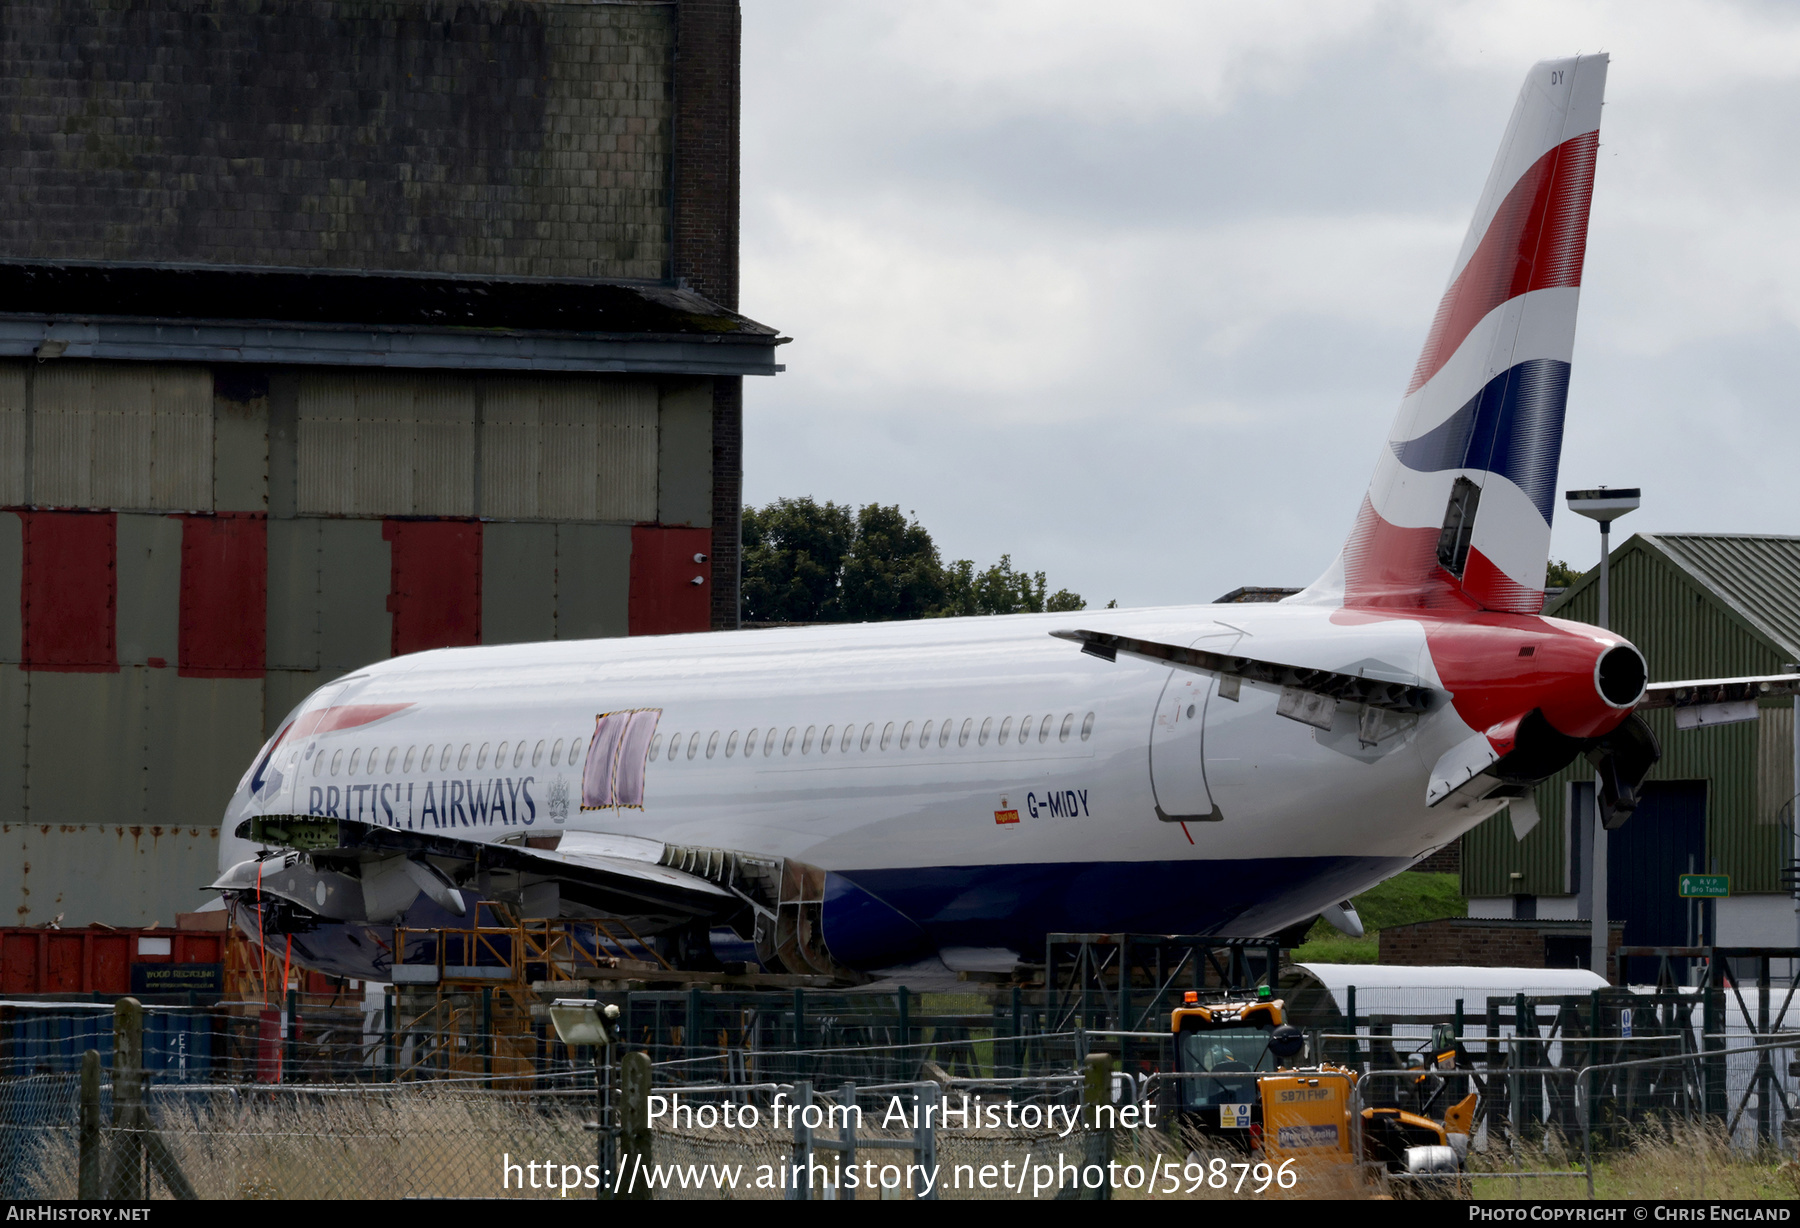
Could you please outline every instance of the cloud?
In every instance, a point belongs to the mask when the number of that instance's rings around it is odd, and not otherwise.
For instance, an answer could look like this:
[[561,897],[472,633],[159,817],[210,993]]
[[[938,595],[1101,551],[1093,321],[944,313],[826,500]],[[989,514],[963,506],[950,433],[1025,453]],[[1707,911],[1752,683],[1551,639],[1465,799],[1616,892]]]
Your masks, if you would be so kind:
[[[1779,458],[1800,444],[1787,404],[1800,314],[1800,166],[1784,154],[1800,121],[1800,14],[1780,6],[1741,4],[1356,3],[1307,5],[784,4],[745,6],[743,309],[793,335],[784,376],[750,385],[749,497],[807,493],[911,507],[956,553],[989,561],[1005,551],[1053,581],[1137,603],[1204,599],[1242,583],[1305,582],[1335,553],[1419,347],[1524,72],[1534,60],[1581,50],[1612,53],[1563,471],[1570,481],[1644,485],[1648,499],[1635,527],[1800,531]],[[1575,561],[1593,556],[1591,536],[1559,523],[1557,549]]]

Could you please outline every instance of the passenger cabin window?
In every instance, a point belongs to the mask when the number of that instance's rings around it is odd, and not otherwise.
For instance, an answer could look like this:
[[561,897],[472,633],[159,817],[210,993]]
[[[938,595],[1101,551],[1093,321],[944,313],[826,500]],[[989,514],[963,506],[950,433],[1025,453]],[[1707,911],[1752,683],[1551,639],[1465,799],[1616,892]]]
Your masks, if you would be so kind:
[[513,760],[513,767],[517,768],[522,765],[526,749],[525,742],[522,740],[516,744]]
[[808,726],[805,731],[802,738],[801,749],[801,754],[810,754],[813,746],[816,730],[816,726]]
[[450,744],[445,744],[442,748],[439,765],[439,770],[444,771],[448,770],[453,748]]
[[689,737],[688,742],[686,756],[689,760],[693,760],[697,755],[700,748],[700,732],[696,732]]
[[477,771],[485,769],[490,747],[489,743],[482,743],[479,749],[477,757],[476,767]]
[[1018,740],[1022,746],[1029,741],[1033,723],[1033,718],[1028,715],[1020,722]]
[[510,742],[503,741],[498,747],[495,753],[495,766],[497,770],[505,767],[510,747]]
[[970,739],[973,726],[972,718],[965,718],[958,733],[958,743],[959,747],[965,747]]
[[463,771],[467,769],[471,748],[471,744],[463,744],[457,760],[457,771]]
[[730,734],[727,740],[725,751],[726,758],[730,758],[734,755],[739,742],[739,732],[734,730]]
[[774,747],[777,735],[777,731],[775,727],[771,727],[768,731],[764,743],[763,752],[765,757],[771,757],[774,752]]
[[794,727],[789,727],[783,740],[782,747],[782,752],[785,756],[791,753],[797,736],[797,729]]
[[531,763],[534,768],[542,765],[547,741],[540,739],[535,744],[532,754]]
[[425,749],[421,762],[420,767],[422,771],[430,771],[434,758],[436,748],[434,744],[430,744]]
[[563,740],[559,738],[552,745],[550,756],[550,766],[554,767],[558,766],[564,745]]
[[985,718],[980,728],[978,740],[978,745],[982,746],[986,746],[989,741],[993,726],[993,721],[990,716],[989,718]]
[[333,751],[330,767],[330,774],[334,776],[338,775],[342,756],[341,750]]
[[1090,710],[1085,716],[1081,728],[1080,736],[1082,741],[1087,741],[1091,737],[1096,721],[1096,714]]
[[356,773],[361,753],[360,749],[353,749],[350,759],[348,769],[348,774],[354,776]]
[[663,741],[663,735],[657,734],[652,737],[649,747],[647,758],[653,761],[658,757]]
[[939,748],[946,748],[952,735],[953,718],[947,718],[941,723],[938,741]]
[[1065,715],[1060,727],[1058,736],[1060,742],[1067,743],[1073,728],[1074,717],[1072,712]]
[[895,727],[893,722],[888,722],[883,729],[880,742],[880,749],[885,752],[891,748]]
[[902,751],[909,749],[914,729],[914,722],[908,720],[901,730],[900,747]]
[[872,721],[864,727],[860,741],[860,750],[867,752],[871,744],[873,737],[875,727]]
[[856,732],[854,723],[847,723],[843,728],[842,738],[839,747],[840,753],[847,753],[851,747]]
[[1013,719],[1009,716],[1003,719],[997,737],[997,741],[999,745],[1003,745],[1008,742],[1012,727]]
[[828,725],[821,736],[820,743],[821,753],[828,753],[831,751],[834,737],[836,731],[836,727],[832,725]]
[[1045,743],[1050,735],[1052,723],[1054,718],[1052,714],[1045,714],[1040,724],[1038,738],[1040,744]]
[[706,747],[706,756],[709,760],[714,758],[719,745],[720,735],[719,731],[713,731],[710,735]]
[[416,746],[408,746],[402,766],[402,771],[410,773],[413,769],[416,756]]
[[926,749],[931,740],[934,727],[934,722],[928,719],[923,725],[920,733],[918,745],[921,750]]

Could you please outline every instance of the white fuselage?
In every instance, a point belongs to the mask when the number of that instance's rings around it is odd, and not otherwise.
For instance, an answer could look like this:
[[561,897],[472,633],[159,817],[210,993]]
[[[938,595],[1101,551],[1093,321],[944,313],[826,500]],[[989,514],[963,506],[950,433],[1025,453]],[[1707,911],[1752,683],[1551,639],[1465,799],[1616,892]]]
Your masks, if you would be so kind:
[[[252,857],[256,848],[231,833],[250,814],[318,814],[479,840],[563,830],[602,832],[780,856],[889,885],[892,903],[911,872],[982,868],[959,889],[992,895],[1009,873],[1106,865],[1123,871],[1067,907],[1069,928],[1094,928],[1119,896],[1132,921],[1131,867],[1205,866],[1195,891],[1260,880],[1232,868],[1281,866],[1282,890],[1232,898],[1228,920],[1194,914],[1213,929],[1264,933],[1380,880],[1454,837],[1493,809],[1439,813],[1426,808],[1426,775],[1438,756],[1470,734],[1447,702],[1366,746],[1348,703],[1328,731],[1276,715],[1277,690],[1245,684],[1236,702],[1220,696],[1210,676],[1123,657],[1107,663],[1048,633],[1080,627],[1376,677],[1437,683],[1420,625],[1402,617],[1340,624],[1328,607],[1280,603],[974,618],[437,650],[379,663],[318,691],[300,710],[405,704],[391,716],[283,743],[266,767],[282,779],[253,798],[248,771],[227,813],[221,867]],[[582,809],[579,754],[601,713],[634,708],[660,709],[641,808]],[[970,920],[1005,905],[1004,898],[962,901]],[[1164,815],[1220,814],[1220,821],[1162,821]]]

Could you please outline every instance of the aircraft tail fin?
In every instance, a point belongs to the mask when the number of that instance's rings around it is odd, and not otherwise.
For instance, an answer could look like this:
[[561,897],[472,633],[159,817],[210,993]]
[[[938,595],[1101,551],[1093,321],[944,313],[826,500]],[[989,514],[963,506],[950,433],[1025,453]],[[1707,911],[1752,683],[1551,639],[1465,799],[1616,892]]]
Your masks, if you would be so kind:
[[1540,62],[1529,73],[1352,532],[1333,568],[1296,600],[1401,609],[1470,608],[1535,614],[1541,607],[1608,56],[1599,55]]

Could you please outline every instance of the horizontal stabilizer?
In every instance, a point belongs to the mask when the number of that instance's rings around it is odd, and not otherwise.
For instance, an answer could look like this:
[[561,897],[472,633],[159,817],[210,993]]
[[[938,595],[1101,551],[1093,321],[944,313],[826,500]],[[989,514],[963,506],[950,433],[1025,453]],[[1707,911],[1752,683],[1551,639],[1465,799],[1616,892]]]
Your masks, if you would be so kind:
[[[1800,674],[1780,674],[1765,676],[1650,683],[1636,708],[1643,710],[1667,708],[1684,709],[1800,695]],[[1724,722],[1715,720],[1698,722],[1704,724]]]
[[1052,636],[1079,644],[1082,651],[1111,662],[1119,653],[1228,679],[1309,693],[1335,700],[1411,714],[1425,712],[1433,690],[1419,682],[1397,682],[1273,662],[1087,630],[1051,631]]

